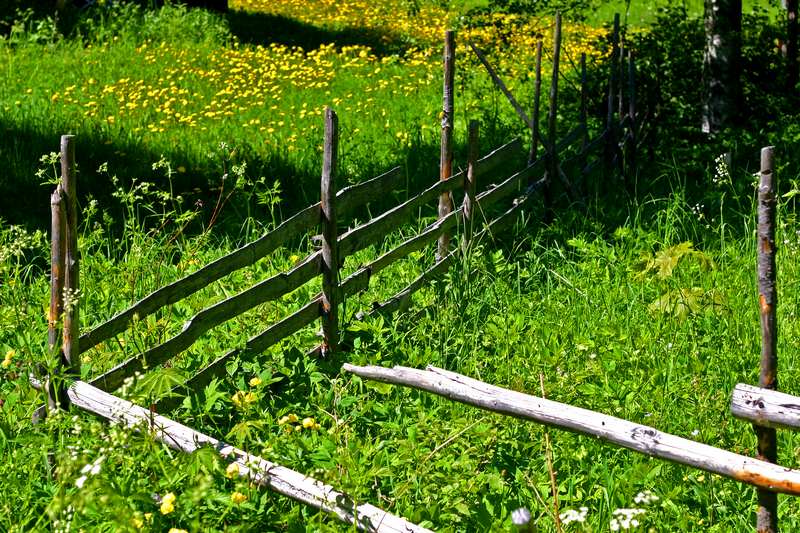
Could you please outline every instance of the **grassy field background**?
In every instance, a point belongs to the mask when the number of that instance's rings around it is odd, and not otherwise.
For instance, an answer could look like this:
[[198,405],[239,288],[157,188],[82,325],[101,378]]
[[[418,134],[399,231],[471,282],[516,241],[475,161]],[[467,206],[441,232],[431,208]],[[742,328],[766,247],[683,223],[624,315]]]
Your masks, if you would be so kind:
[[[400,163],[406,168],[402,190],[419,188],[437,177],[441,32],[453,24],[459,32],[456,120],[457,161],[462,161],[466,122],[481,119],[483,151],[526,132],[465,47],[468,39],[480,44],[523,101],[532,101],[532,48],[540,35],[549,55],[551,20],[492,14],[466,22],[460,17],[477,4],[454,4],[449,12],[430,2],[414,17],[399,4],[358,1],[268,2],[240,0],[228,17],[172,6],[147,12],[110,3],[81,20],[66,39],[55,24],[30,16],[0,43],[1,206],[0,217],[0,399],[0,529],[12,531],[70,530],[155,531],[336,531],[344,528],[324,514],[232,479],[212,453],[179,456],[146,437],[134,436],[74,411],[49,418],[45,425],[31,426],[30,415],[42,398],[28,387],[26,374],[53,359],[45,347],[48,291],[47,197],[56,173],[52,156],[61,133],[77,134],[81,194],[82,322],[86,329],[155,289],[252,240],[296,209],[317,200],[324,105],[337,109],[342,127],[341,172],[344,184],[361,181]],[[540,394],[540,374],[548,397],[644,423],[662,430],[750,455],[756,446],[751,427],[730,417],[727,403],[735,382],[756,383],[759,343],[754,269],[752,161],[720,169],[711,157],[694,163],[703,196],[692,196],[684,164],[660,153],[640,175],[660,191],[631,200],[613,182],[599,183],[584,205],[567,205],[548,226],[536,208],[508,235],[484,240],[440,282],[420,293],[412,310],[392,319],[354,320],[354,312],[394,293],[433,261],[433,250],[415,254],[375,281],[371,292],[348,301],[343,320],[354,350],[327,361],[305,355],[316,339],[313,326],[262,354],[245,354],[229,366],[226,378],[187,398],[174,416],[181,422],[330,483],[356,497],[441,531],[509,531],[511,511],[528,506],[542,531],[556,531],[543,429],[404,389],[374,386],[340,372],[341,362],[440,366],[513,389]],[[550,432],[560,511],[587,509],[585,521],[566,524],[567,532],[612,529],[615,509],[642,507],[639,530],[738,531],[753,523],[754,489],[555,430]],[[206,306],[292,265],[313,248],[301,240],[84,354],[81,374],[90,377],[178,331],[182,322]],[[313,283],[277,302],[263,306],[208,334],[170,365],[127,387],[122,394],[145,405],[213,359],[310,299],[320,288]],[[584,23],[567,22],[561,131],[565,133],[577,108],[573,64],[582,51],[592,58],[592,131],[601,129],[603,60],[608,49],[604,23],[625,5],[608,2]],[[779,253],[781,388],[797,394],[796,329],[799,228],[792,197],[780,202]],[[415,228],[407,226],[347,262],[348,273],[396,243]],[[780,433],[781,464],[796,465],[797,437]],[[797,502],[781,498],[783,529],[799,527]],[[651,3],[631,3],[629,20],[651,21]],[[644,490],[659,498],[646,506],[635,501]],[[791,169],[781,174],[785,190],[793,190]],[[47,450],[54,450],[57,469],[49,468]],[[315,419],[308,429],[289,420]],[[420,225],[436,216],[431,205]]]

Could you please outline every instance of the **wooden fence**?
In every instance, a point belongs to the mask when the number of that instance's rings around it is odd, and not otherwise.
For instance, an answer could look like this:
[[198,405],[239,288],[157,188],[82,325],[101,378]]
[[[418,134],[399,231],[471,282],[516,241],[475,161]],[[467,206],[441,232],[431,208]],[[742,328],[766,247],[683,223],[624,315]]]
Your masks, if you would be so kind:
[[[538,123],[541,77],[541,41],[537,47],[535,106],[533,118],[528,117],[479,49],[473,50],[532,132],[531,146],[523,149],[522,142],[516,139],[479,157],[479,126],[475,120],[469,124],[466,170],[453,173],[454,33],[448,31],[445,39],[442,135],[439,180],[416,195],[365,222],[339,234],[357,208],[384,197],[399,180],[400,167],[364,182],[338,190],[338,119],[333,109],[326,109],[320,201],[300,211],[262,237],[176,281],[162,287],[81,335],[78,303],[79,279],[74,136],[61,137],[61,183],[52,195],[52,268],[48,342],[53,352],[61,345],[59,369],[41,384],[49,401],[34,414],[36,420],[46,416],[47,410],[72,405],[137,430],[145,430],[167,445],[189,453],[204,445],[212,446],[227,460],[238,464],[240,474],[294,499],[337,515],[340,519],[367,531],[426,531],[420,527],[367,504],[359,504],[321,482],[232,447],[158,414],[173,410],[185,390],[199,391],[215,377],[224,376],[227,362],[244,352],[261,352],[319,319],[322,331],[321,356],[337,351],[339,342],[339,307],[350,297],[369,288],[372,277],[412,253],[436,243],[436,261],[394,296],[359,314],[392,313],[409,307],[413,294],[432,280],[445,274],[461,253],[460,247],[512,226],[541,190],[547,192],[557,180],[573,196],[582,179],[605,161],[605,169],[624,168],[622,154],[634,153],[635,95],[629,91],[630,113],[619,121],[615,101],[617,73],[620,62],[615,60],[609,88],[609,110],[605,129],[591,139],[587,123],[585,55],[581,59],[581,122],[559,140],[556,121],[561,35],[558,15],[553,46],[554,55],[546,136],[541,134]],[[135,322],[185,298],[233,272],[253,264],[288,243],[308,233],[321,234],[321,246],[286,272],[281,272],[194,314],[176,335],[128,359],[87,382],[79,381],[79,355],[127,330]],[[322,293],[247,341],[244,347],[230,350],[193,375],[171,394],[146,410],[111,394],[129,378],[170,361],[214,328],[258,306],[289,294],[321,275]],[[367,247],[381,244],[392,229],[415,220],[421,208],[438,200],[438,220],[341,280],[340,272],[346,258]],[[526,153],[528,162],[515,172],[511,166]],[[455,191],[464,197],[461,207],[452,205]],[[558,156],[570,148],[574,154],[563,160]],[[544,146],[544,155],[538,156],[539,142]],[[617,18],[614,43],[619,36]],[[482,187],[490,178],[494,186]]]

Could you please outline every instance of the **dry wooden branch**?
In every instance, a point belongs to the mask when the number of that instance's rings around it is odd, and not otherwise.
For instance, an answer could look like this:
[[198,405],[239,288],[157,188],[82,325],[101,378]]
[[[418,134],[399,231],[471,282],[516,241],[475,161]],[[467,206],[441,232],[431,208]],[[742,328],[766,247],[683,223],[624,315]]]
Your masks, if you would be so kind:
[[230,319],[259,305],[289,293],[321,273],[321,252],[315,252],[293,269],[287,272],[283,272],[263,281],[244,291],[204,309],[184,324],[181,332],[163,343],[127,360],[93,380],[91,384],[104,390],[111,391],[121,386],[124,380],[146,366],[151,368],[164,362],[187,348],[206,332]]
[[[66,220],[66,206],[62,186],[58,185],[51,197],[51,285],[50,302],[48,318],[48,346],[51,353],[57,354],[61,357],[61,336],[60,328],[63,309],[66,262],[67,229]],[[48,376],[43,386],[47,393],[47,404],[49,409],[55,409],[61,404],[65,404],[67,399],[63,388],[58,390],[52,376]]]
[[253,264],[280,247],[288,243],[291,239],[303,234],[318,225],[320,221],[320,204],[317,203],[299,212],[262,237],[182,278],[153,292],[133,305],[81,337],[80,342],[83,352],[125,330],[134,318],[142,319],[164,306],[182,300],[223,277],[237,270]]
[[74,405],[124,427],[147,432],[157,440],[176,450],[192,453],[206,446],[211,447],[226,460],[237,465],[238,475],[244,479],[326,512],[334,514],[345,523],[352,524],[364,531],[380,533],[424,532],[428,530],[366,503],[359,504],[348,496],[317,480],[285,467],[252,455],[193,429],[102,391],[84,382],[78,381],[72,384],[68,391],[69,397]]
[[481,50],[476,47],[473,43],[469,43],[471,48],[487,71],[495,84],[504,94],[516,112],[519,117],[525,124],[529,128],[533,129],[533,124],[531,120],[516,100],[513,95],[502,80],[496,73]]
[[774,428],[800,429],[800,397],[794,396],[769,389],[751,386],[746,384],[737,384],[733,392],[731,402],[731,413],[738,418],[752,422],[759,426]]
[[178,406],[182,399],[180,393],[186,390],[199,391],[209,384],[213,378],[225,375],[227,363],[234,357],[243,352],[261,353],[281,340],[297,332],[321,316],[321,298],[317,298],[300,309],[274,324],[259,334],[249,339],[243,349],[233,349],[218,358],[198,372],[183,385],[174,388],[171,395],[160,399],[156,404],[156,411],[164,413],[169,412]]
[[433,367],[423,370],[398,366],[390,368],[372,366],[360,367],[345,363],[343,369],[367,379],[406,386],[433,393],[452,400],[502,414],[528,420],[590,436],[651,456],[690,466],[758,487],[800,496],[800,471],[794,470],[673,435],[661,432],[653,428],[586,409],[529,395],[492,385],[452,372]]
[[64,288],[63,339],[63,364],[67,374],[74,376],[80,376],[80,344],[79,340],[80,332],[80,302],[79,259],[77,221],[78,217],[77,206],[77,189],[75,167],[75,138],[71,135],[63,135],[61,139],[61,169],[62,191],[65,195],[66,234]]

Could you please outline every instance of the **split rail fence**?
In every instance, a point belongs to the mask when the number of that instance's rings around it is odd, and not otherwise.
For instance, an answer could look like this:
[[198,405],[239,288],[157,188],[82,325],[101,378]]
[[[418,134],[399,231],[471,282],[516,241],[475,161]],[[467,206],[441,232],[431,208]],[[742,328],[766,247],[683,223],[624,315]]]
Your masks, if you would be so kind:
[[[161,415],[172,410],[185,390],[199,391],[214,378],[225,376],[227,363],[243,353],[261,352],[320,319],[323,340],[317,351],[324,356],[339,350],[339,309],[346,299],[369,288],[371,278],[397,261],[436,242],[436,261],[401,291],[362,314],[395,313],[410,306],[412,295],[435,278],[443,276],[459,257],[461,247],[512,226],[541,190],[549,206],[549,189],[558,181],[569,195],[577,195],[574,178],[583,178],[598,167],[625,170],[635,158],[636,130],[634,63],[628,54],[627,114],[621,121],[623,98],[623,52],[618,45],[619,17],[615,19],[612,74],[609,81],[606,128],[592,139],[587,125],[586,58],[581,56],[581,101],[580,124],[558,140],[556,134],[562,20],[556,16],[553,47],[553,64],[546,134],[539,131],[542,42],[537,48],[534,116],[528,117],[479,49],[472,48],[532,133],[531,146],[523,150],[522,142],[516,139],[479,157],[479,126],[475,120],[469,123],[467,168],[453,173],[453,144],[455,37],[450,30],[445,35],[442,133],[439,180],[409,199],[375,217],[340,234],[356,209],[386,196],[395,186],[402,173],[399,167],[367,181],[338,190],[338,120],[335,111],[326,108],[320,201],[302,210],[260,238],[174,282],[160,288],[85,333],[80,334],[79,273],[77,188],[75,170],[75,137],[66,135],[61,138],[61,182],[52,195],[51,288],[48,340],[50,350],[60,354],[58,370],[41,381],[32,375],[31,382],[46,392],[48,404],[37,409],[33,419],[40,420],[49,410],[74,406],[135,430],[145,431],[168,446],[188,453],[207,445],[238,466],[240,476],[333,515],[366,531],[427,531],[421,527],[365,503],[356,502],[322,482],[247,453]],[[80,354],[123,332],[135,322],[185,298],[233,272],[253,264],[303,235],[321,233],[321,247],[289,269],[198,312],[171,338],[132,357],[87,382],[80,380]],[[258,306],[288,294],[321,275],[323,292],[302,307],[248,340],[245,346],[225,353],[198,372],[172,394],[146,409],[111,394],[128,379],[168,362],[214,328]],[[420,209],[438,200],[438,220],[341,280],[339,274],[346,258],[369,246],[380,245],[393,228],[416,219]],[[744,480],[759,485],[800,491],[800,474],[730,453],[731,458],[741,458],[743,470],[759,474]],[[647,450],[656,450],[657,433],[634,434],[633,440],[648,442]],[[345,366],[349,370],[370,377],[387,378],[374,370]],[[527,153],[527,163],[516,172],[509,169]],[[462,205],[454,208],[453,193],[463,195]],[[570,149],[573,155],[560,161],[559,155]],[[568,427],[582,432],[579,420]],[[791,480],[790,485],[773,483],[777,479]],[[538,144],[542,143],[544,154],[539,156]],[[466,401],[464,394],[452,397]],[[707,467],[700,459],[695,466]],[[481,189],[490,180],[494,185]]]

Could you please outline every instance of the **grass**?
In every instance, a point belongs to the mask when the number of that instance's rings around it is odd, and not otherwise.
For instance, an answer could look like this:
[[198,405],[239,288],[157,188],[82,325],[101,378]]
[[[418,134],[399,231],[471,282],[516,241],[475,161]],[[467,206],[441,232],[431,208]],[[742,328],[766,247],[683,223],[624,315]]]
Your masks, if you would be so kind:
[[[261,235],[291,211],[316,199],[323,104],[335,104],[343,126],[342,173],[347,183],[363,180],[399,162],[406,162],[410,189],[435,179],[439,92],[438,9],[428,4],[413,32],[404,28],[407,16],[355,7],[348,18],[316,17],[293,2],[270,3],[268,11],[238,13],[230,19],[171,6],[158,11],[100,12],[76,26],[76,36],[62,40],[33,19],[0,47],[2,126],[6,203],[0,232],[0,349],[5,359],[0,372],[0,530],[338,531],[345,528],[328,516],[228,477],[224,466],[211,452],[180,456],[143,435],[133,435],[77,412],[62,413],[35,427],[28,420],[42,398],[27,385],[27,372],[53,363],[45,344],[49,253],[43,226],[26,202],[44,210],[55,171],[53,159],[38,160],[66,129],[78,134],[82,203],[82,323],[87,329],[146,294]],[[508,235],[481,242],[441,281],[419,293],[411,310],[396,317],[355,321],[353,313],[391,295],[433,261],[433,249],[414,255],[378,277],[371,291],[348,302],[342,318],[353,350],[326,361],[305,354],[317,341],[313,326],[263,353],[241,355],[228,366],[227,376],[185,399],[173,418],[432,528],[445,531],[510,530],[512,510],[526,505],[543,531],[555,531],[543,427],[493,415],[414,391],[378,386],[340,372],[341,362],[422,367],[430,363],[512,389],[539,394],[541,375],[547,396],[749,455],[756,446],[751,427],[728,415],[728,396],[736,382],[756,383],[759,345],[750,174],[737,166],[729,175],[703,175],[704,206],[687,198],[682,167],[661,162],[646,171],[672,194],[628,201],[603,188],[584,205],[560,210],[552,224],[542,225],[536,209]],[[638,517],[644,530],[729,531],[750,528],[756,491],[726,480],[601,444],[591,439],[549,429],[560,510],[587,508],[586,522],[567,525],[567,531],[606,530],[617,508],[633,507],[636,494],[649,489],[660,498]],[[84,354],[82,376],[95,375],[173,334],[198,310],[292,265],[313,247],[302,239],[137,325]],[[146,406],[196,370],[310,299],[320,288],[314,283],[208,333],[168,367],[153,371],[120,394]],[[779,254],[781,389],[798,394],[795,352],[799,240],[794,200],[787,198],[780,206]],[[482,117],[483,150],[522,132],[512,114],[462,52],[456,128],[460,148],[467,118]],[[503,18],[500,24],[461,30],[486,45],[506,39],[489,54],[521,95],[530,90],[526,69],[534,22]],[[602,30],[577,25],[567,28],[570,55],[587,49],[602,57]],[[382,245],[362,251],[344,265],[347,273],[394,245],[413,228],[399,228]],[[798,444],[790,432],[780,432],[780,463],[793,466]],[[781,498],[783,529],[799,526],[797,501]],[[264,16],[288,29],[273,41],[256,31]],[[563,128],[574,111],[575,95],[566,90]],[[292,416],[313,418],[320,428],[299,428]],[[426,210],[421,225],[436,215]]]

